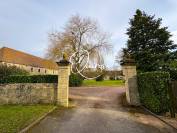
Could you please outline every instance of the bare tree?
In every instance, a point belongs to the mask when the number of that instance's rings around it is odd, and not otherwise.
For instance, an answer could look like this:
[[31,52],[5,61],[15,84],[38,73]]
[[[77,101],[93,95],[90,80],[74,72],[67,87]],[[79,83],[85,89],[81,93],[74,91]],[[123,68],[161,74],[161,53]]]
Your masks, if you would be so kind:
[[126,48],[122,48],[119,52],[118,50],[116,57],[115,55],[115,62],[119,64],[121,64],[123,60],[126,60],[124,59],[129,58],[129,54]]
[[89,53],[90,61],[95,62],[100,62],[104,63],[103,54],[103,53],[107,53],[111,51],[112,47],[110,43],[110,35],[105,32],[102,32],[102,31],[99,27],[97,22],[88,18],[84,18],[78,15],[76,15],[71,17],[65,26],[63,30],[64,31],[50,33],[49,36],[50,46],[49,44],[46,56],[48,59],[57,60],[61,58],[63,52],[70,56],[74,53],[76,53],[75,54],[73,58],[74,62],[78,63],[81,65],[85,63],[84,60],[88,56],[86,52],[83,52],[83,50],[87,50]]

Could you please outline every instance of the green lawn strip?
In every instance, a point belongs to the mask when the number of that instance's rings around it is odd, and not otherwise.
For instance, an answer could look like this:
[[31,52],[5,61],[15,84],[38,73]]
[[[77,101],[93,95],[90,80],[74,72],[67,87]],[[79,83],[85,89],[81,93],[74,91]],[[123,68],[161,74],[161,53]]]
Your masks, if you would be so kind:
[[102,81],[90,80],[85,80],[84,79],[83,84],[82,86],[93,87],[99,87],[100,85],[100,87],[104,86],[108,86],[113,87],[123,86],[124,84],[123,80],[106,80]]
[[15,133],[19,131],[37,119],[55,107],[52,105],[31,105],[27,106],[21,105],[3,105],[1,106],[0,107],[0,133]]

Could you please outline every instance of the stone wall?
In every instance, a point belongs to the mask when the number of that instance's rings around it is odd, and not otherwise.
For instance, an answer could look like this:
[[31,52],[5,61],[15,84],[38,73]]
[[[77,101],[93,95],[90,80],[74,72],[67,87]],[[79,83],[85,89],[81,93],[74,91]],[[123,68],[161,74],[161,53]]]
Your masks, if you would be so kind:
[[19,83],[17,84],[0,84],[0,104],[29,104],[46,103],[55,103],[57,99],[57,84],[49,83]]

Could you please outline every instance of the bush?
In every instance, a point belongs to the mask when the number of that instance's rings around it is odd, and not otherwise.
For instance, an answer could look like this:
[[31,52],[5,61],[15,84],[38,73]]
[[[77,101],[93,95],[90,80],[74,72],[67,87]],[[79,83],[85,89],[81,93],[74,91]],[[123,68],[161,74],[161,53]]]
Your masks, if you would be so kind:
[[141,103],[147,108],[153,112],[158,114],[161,113],[168,111],[169,107],[168,90],[168,81],[170,78],[170,77],[169,73],[165,72],[145,72],[147,73],[142,73],[138,74],[138,86],[140,98]]
[[[12,75],[10,76],[0,76],[0,82],[1,84],[6,83],[58,83],[58,75]],[[80,86],[82,85],[83,79],[81,76],[75,74],[71,74],[70,77],[69,84],[71,87],[76,86]]]
[[97,77],[96,80],[97,81],[103,81],[104,79],[104,75],[101,75]]
[[58,81],[58,76],[56,75],[37,75],[25,76],[19,75],[21,76],[11,76],[1,77],[0,83],[57,83]]
[[115,80],[115,78],[113,77],[109,77],[110,80]]
[[30,74],[26,71],[15,66],[0,65],[0,76],[3,77],[4,77],[12,75],[28,75]]
[[170,71],[169,69],[170,77],[172,80],[177,80],[177,70],[173,69],[171,69]]
[[74,87],[81,86],[83,82],[83,79],[80,75],[76,74],[71,74],[69,78],[69,85],[70,87]]

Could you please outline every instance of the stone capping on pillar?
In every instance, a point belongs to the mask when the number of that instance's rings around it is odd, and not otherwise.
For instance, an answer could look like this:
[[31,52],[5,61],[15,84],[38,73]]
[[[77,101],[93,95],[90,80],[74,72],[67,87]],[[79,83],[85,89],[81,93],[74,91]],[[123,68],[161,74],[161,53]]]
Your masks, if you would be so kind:
[[64,59],[60,60],[59,62],[55,62],[59,65],[57,66],[66,66],[70,65],[70,62],[68,60]]
[[126,58],[121,61],[121,66],[136,66],[136,63],[134,59],[130,58]]

